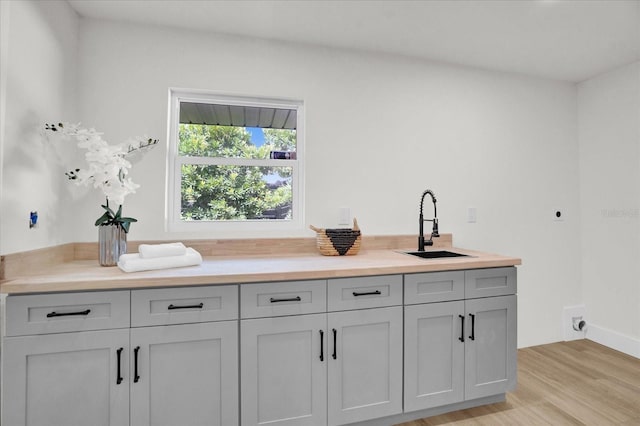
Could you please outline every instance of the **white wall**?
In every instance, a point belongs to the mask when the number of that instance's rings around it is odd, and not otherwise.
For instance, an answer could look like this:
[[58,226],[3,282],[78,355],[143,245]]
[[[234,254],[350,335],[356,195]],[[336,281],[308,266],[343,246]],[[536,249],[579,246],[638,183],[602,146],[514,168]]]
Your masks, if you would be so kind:
[[[575,88],[572,84],[458,67],[405,58],[148,27],[82,19],[80,32],[79,107],[81,122],[105,132],[105,139],[116,142],[143,132],[167,142],[167,87],[205,89],[225,93],[303,99],[306,113],[306,224],[335,227],[339,207],[349,206],[366,234],[417,234],[418,201],[424,188],[436,191],[442,232],[452,232],[458,246],[523,257],[519,278],[519,345],[524,346],[561,340],[561,307],[580,302],[579,270],[578,157]],[[130,232],[130,239],[220,238],[232,236],[223,234],[168,234],[164,232],[165,164],[166,145],[152,152],[132,169],[132,178],[143,186],[126,200],[125,213],[139,219]],[[77,241],[96,241],[93,222],[99,214],[100,194],[85,196],[77,220]],[[466,224],[466,207],[477,207],[478,224]],[[561,207],[567,214],[566,222],[553,223],[552,211]],[[313,236],[307,229],[300,235]]]
[[[9,44],[10,8],[11,2],[0,2],[0,209],[2,208],[3,190],[3,160],[4,156],[3,151],[6,117],[6,96],[8,61]],[[2,223],[2,216],[0,213],[0,254],[2,254],[3,243],[2,232],[3,228]]]
[[[164,143],[133,167],[132,178],[143,186],[126,200],[125,213],[140,219],[132,227],[131,240],[238,237],[248,235],[164,233],[164,209],[168,87],[205,89],[223,93],[302,99],[305,103],[307,152],[305,224],[335,227],[340,206],[349,206],[366,234],[416,234],[419,197],[426,187],[436,191],[442,232],[452,232],[457,246],[523,257],[523,266],[519,268],[519,346],[525,346],[562,340],[561,307],[582,302],[580,275],[579,190],[576,90],[573,84],[453,66],[407,58],[115,23],[89,19],[78,20],[65,2],[11,2],[10,32],[8,58],[6,88],[6,128],[2,143],[3,184],[0,253],[4,254],[72,241],[96,241],[95,219],[100,215],[101,194],[78,190],[63,179],[65,158],[60,159],[36,130],[44,121],[80,121],[105,133],[105,139],[115,142],[144,133],[160,138]],[[28,212],[35,208],[41,213],[41,228],[28,231]],[[466,207],[477,207],[478,224],[466,224]],[[555,209],[562,209],[568,219],[558,223],[552,220]],[[70,143],[66,157],[78,156]],[[304,229],[299,235],[312,236],[313,232]]]
[[[1,111],[0,143],[2,183],[0,194],[0,254],[30,250],[71,241],[76,237],[70,227],[75,210],[72,205],[58,156],[66,150],[57,151],[43,138],[40,130],[45,122],[76,119],[76,69],[79,19],[66,1],[31,2],[17,1],[2,1],[2,86],[0,103]],[[38,210],[40,227],[29,230],[29,211]]]
[[581,231],[583,236],[581,269],[584,298],[587,310],[587,318],[590,325],[588,337],[640,357],[640,241],[640,61],[581,83],[578,87],[581,204],[582,218]]

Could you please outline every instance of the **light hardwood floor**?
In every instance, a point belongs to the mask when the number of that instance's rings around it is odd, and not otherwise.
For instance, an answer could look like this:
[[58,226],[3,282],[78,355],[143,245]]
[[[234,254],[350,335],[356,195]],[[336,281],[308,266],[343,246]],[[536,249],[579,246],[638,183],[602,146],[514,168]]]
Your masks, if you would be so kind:
[[451,424],[462,425],[609,425],[640,426],[640,359],[629,356],[588,340],[569,341],[527,348],[518,351],[518,386],[515,392],[508,393],[505,402],[450,413],[405,423],[400,426],[426,426]]

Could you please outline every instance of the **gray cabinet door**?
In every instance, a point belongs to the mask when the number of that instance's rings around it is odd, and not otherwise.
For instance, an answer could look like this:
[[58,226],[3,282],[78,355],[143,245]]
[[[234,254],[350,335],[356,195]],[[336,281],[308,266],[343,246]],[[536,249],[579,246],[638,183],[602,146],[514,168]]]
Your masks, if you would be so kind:
[[407,412],[460,402],[464,399],[464,353],[466,336],[463,335],[464,301],[453,301],[409,306],[405,307],[404,380],[404,407]]
[[327,315],[319,314],[245,320],[241,320],[241,409],[243,426],[267,425],[306,426],[327,426],[327,336],[325,332]]
[[402,409],[402,306],[394,307],[369,309],[332,313],[328,315],[329,352],[328,395],[328,425],[341,425],[401,413]]
[[514,388],[516,383],[517,355],[517,333],[516,295],[469,300],[465,302],[466,311],[465,368],[466,375],[465,382],[465,396],[467,400],[503,393]]
[[173,426],[177,425],[186,426],[214,425],[223,426],[238,425],[239,420],[238,385],[238,321],[219,322],[137,328],[131,330],[130,370],[131,374],[131,426]]
[[4,381],[2,425],[52,426],[70,426],[81,425],[104,426],[125,426],[129,424],[129,329],[43,335],[5,338],[3,347]]

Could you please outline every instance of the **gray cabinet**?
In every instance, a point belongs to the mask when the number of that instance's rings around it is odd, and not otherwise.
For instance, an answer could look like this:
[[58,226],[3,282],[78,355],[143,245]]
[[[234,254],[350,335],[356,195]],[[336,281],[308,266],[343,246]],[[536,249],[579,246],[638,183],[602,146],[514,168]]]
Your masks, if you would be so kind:
[[460,316],[464,315],[464,301],[449,302],[415,305],[405,307],[405,328],[404,361],[405,365],[404,384],[404,411],[412,411],[460,402],[464,399],[465,373],[465,344],[461,340],[462,325]]
[[514,267],[470,270],[251,284],[9,296],[6,301],[6,330],[2,358],[3,402],[2,424],[62,426],[239,425],[301,426],[330,426],[372,421],[378,424],[401,423],[403,415],[431,415],[431,408],[450,410],[483,403],[516,387],[516,271]]
[[447,272],[437,272],[410,274],[404,275],[404,294],[405,292],[404,305],[410,305],[437,302],[456,300],[461,300],[465,298],[465,271],[449,271]]
[[245,284],[240,287],[240,299],[241,319],[298,315],[325,312],[327,304],[326,295],[326,280],[318,280],[314,281],[299,281]]
[[326,313],[286,317],[241,320],[241,392],[242,398],[241,409],[243,426],[265,425],[310,426],[325,426],[327,422],[327,360]]
[[[243,426],[263,425],[341,425],[402,413],[402,276],[387,276],[328,280],[319,285],[318,281],[287,283],[242,284],[241,289],[241,409]],[[302,311],[305,315],[286,315]]]
[[465,300],[467,327],[472,327],[465,340],[465,399],[473,399],[506,392],[515,388],[517,372],[517,307],[515,295]]
[[402,307],[394,307],[297,316],[242,320],[241,364],[242,416],[244,426],[267,424],[278,425],[339,425],[402,413]]
[[4,338],[2,360],[3,400],[2,425],[43,425],[52,426],[83,425],[129,425],[129,419],[129,291],[115,291],[109,292],[25,295],[9,296],[6,300],[6,331],[8,336]]
[[328,280],[328,332],[331,338],[328,377],[328,425],[341,425],[402,413],[402,275],[388,275],[382,276],[333,279]]
[[363,277],[334,279],[328,280],[327,301],[327,307],[330,312],[362,309],[402,305],[402,275],[387,275],[385,276],[373,276]]
[[[515,387],[517,370],[517,313],[515,268],[494,268],[490,269],[428,274],[417,274],[405,277],[404,403],[405,412],[436,407],[505,393]],[[442,300],[444,293],[461,300],[418,304],[414,302],[425,300]],[[464,282],[464,294],[459,290]],[[491,295],[477,298],[478,294]]]
[[513,294],[517,293],[517,272],[515,267],[498,268],[476,269],[464,271],[465,287],[465,299],[471,299],[486,297],[490,297]]
[[132,327],[130,331],[130,368],[129,383],[131,391],[131,426],[169,426],[174,425],[189,426],[212,425],[224,426],[239,424],[238,381],[238,287],[234,285],[222,286],[132,290],[131,298]]
[[131,425],[142,426],[198,426],[202,425],[225,426],[238,424],[238,342],[237,321],[217,322],[135,328],[131,330],[130,390],[131,394]]
[[328,314],[328,330],[332,341],[329,345],[330,351],[328,377],[328,397],[329,425],[340,425],[402,413],[402,306],[348,311]]
[[130,307],[129,303],[130,291],[111,291],[109,292],[89,292],[8,296],[6,302],[6,336],[34,335],[125,328],[130,328]]
[[[238,390],[238,286],[210,287],[171,289],[69,293],[9,296],[6,301],[7,336],[3,341],[2,367],[3,393],[2,424],[21,426],[45,425],[49,426],[102,425],[234,425],[239,423]],[[134,316],[137,325],[167,324],[183,324],[130,328],[130,309],[132,300],[137,311]]]
[[234,319],[238,319],[238,287],[234,285],[219,285],[217,286],[187,287],[155,289],[143,289],[131,291],[131,327],[141,327],[148,326],[211,322]]
[[129,330],[121,329],[5,338],[3,346],[3,415],[2,424],[13,426],[71,426],[75,425],[122,426],[129,424]]

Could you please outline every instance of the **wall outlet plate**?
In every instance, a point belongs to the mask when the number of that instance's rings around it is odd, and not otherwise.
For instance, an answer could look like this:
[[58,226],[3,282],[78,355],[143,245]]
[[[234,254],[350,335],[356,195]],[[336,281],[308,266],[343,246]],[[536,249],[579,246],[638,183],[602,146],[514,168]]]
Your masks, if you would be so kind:
[[339,208],[339,212],[338,225],[350,225],[351,223],[351,213],[350,208],[346,207]]
[[575,340],[584,339],[586,335],[586,327],[581,331],[577,331],[573,329],[574,318],[580,318],[586,322],[586,309],[585,305],[577,305],[573,306],[564,307],[563,312],[562,326],[564,334],[564,340],[567,341]]

